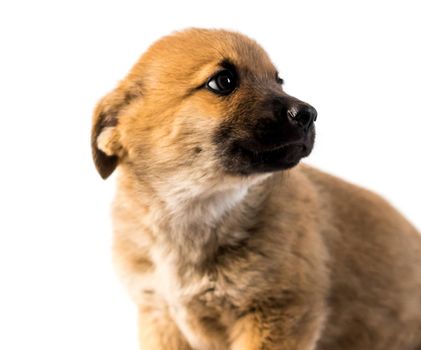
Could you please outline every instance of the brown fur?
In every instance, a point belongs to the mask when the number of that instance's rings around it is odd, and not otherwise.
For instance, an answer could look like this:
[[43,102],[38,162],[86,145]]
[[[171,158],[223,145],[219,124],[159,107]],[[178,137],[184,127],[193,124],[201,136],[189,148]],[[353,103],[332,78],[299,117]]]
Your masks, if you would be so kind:
[[[247,122],[250,111],[258,109],[264,90],[281,91],[274,81],[276,71],[267,55],[254,41],[240,34],[217,30],[193,29],[162,38],[148,50],[118,87],[100,102],[95,112],[92,139],[94,159],[100,173],[105,178],[119,166],[118,190],[113,209],[115,237],[114,249],[116,265],[139,309],[141,346],[143,350],[225,350],[339,350],[415,350],[421,348],[421,240],[417,231],[386,202],[375,194],[303,165],[277,173],[241,176],[227,173],[221,164],[214,140],[215,131],[229,121],[231,127]],[[228,100],[212,94],[202,86],[225,58],[233,62],[243,74],[242,86]]]

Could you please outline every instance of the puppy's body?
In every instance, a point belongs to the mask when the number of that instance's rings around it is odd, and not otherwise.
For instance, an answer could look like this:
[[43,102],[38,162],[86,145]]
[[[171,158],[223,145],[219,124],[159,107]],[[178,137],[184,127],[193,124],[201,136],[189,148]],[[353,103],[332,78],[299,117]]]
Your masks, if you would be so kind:
[[[256,350],[260,349],[331,350],[335,349],[416,350],[421,349],[421,240],[415,229],[391,207],[376,195],[301,164],[285,172],[310,152],[314,138],[313,111],[304,103],[285,94],[273,81],[273,67],[266,55],[253,41],[238,34],[220,31],[191,30],[164,39],[153,46],[116,90],[102,101],[96,112],[93,133],[94,156],[100,173],[106,178],[119,162],[120,174],[114,208],[115,238],[115,259],[122,277],[139,308],[141,349]],[[229,70],[219,83],[238,81],[234,89],[214,92],[214,81],[209,79],[206,90],[202,82],[219,69]]]
[[[120,178],[120,189],[114,209],[116,225],[116,258],[134,298],[147,313],[148,321],[141,325],[144,344],[162,342],[161,348],[171,348],[165,342],[176,341],[177,337],[162,323],[174,323],[174,329],[196,349],[229,349],[229,343],[236,349],[260,349],[260,345],[254,347],[254,338],[268,337],[273,349],[314,349],[319,338],[317,349],[415,349],[421,342],[421,247],[418,233],[386,203],[375,195],[308,167],[300,166],[283,175],[277,174],[249,186],[246,193],[241,187],[228,194],[217,192],[208,195],[202,208],[197,208],[198,203],[185,203],[190,222],[182,221],[159,200],[150,201],[155,195],[135,186],[124,171]],[[232,204],[214,215],[212,207],[223,201]]]

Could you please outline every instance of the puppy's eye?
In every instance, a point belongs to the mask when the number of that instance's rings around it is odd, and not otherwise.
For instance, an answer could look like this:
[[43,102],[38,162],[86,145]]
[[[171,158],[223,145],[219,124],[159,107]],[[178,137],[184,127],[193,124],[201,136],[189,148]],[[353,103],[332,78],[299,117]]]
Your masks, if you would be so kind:
[[275,78],[277,83],[281,85],[285,84],[284,83],[284,80],[280,77],[278,73],[277,73]]
[[209,90],[215,93],[223,95],[227,95],[231,93],[237,86],[237,79],[235,73],[230,70],[226,69],[217,73],[217,74],[210,78],[206,85]]

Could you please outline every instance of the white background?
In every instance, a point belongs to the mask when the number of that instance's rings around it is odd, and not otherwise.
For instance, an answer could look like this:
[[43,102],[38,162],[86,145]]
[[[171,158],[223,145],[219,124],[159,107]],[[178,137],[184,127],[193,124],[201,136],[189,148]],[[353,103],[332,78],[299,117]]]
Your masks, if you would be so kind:
[[176,1],[102,1],[3,1],[0,6],[0,148],[1,152],[0,197],[0,348],[5,350],[24,349],[62,350],[89,349],[136,349],[136,312],[113,273],[110,251],[111,237],[109,207],[114,188],[114,179],[103,182],[95,171],[90,157],[89,138],[91,114],[95,102],[121,79],[142,52],[155,40],[169,32],[191,26],[228,28],[241,31],[256,39],[267,49],[285,79],[287,92],[315,105],[319,112],[317,145],[307,162],[381,193],[420,228],[421,168],[420,163],[421,85],[421,13],[415,1],[307,1],[196,1],[191,3]]

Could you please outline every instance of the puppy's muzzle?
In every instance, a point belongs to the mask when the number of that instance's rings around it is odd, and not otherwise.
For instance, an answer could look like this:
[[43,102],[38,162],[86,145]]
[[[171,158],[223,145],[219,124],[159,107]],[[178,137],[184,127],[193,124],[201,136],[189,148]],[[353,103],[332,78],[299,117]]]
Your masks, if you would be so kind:
[[[261,102],[245,122],[232,125],[228,128],[224,125],[218,132],[217,141],[223,163],[226,169],[233,173],[248,174],[258,172],[266,172],[287,169],[297,164],[301,158],[308,156],[313,148],[315,133],[314,123],[317,118],[317,112],[314,107],[289,95],[279,95]],[[239,132],[229,132],[229,130],[243,130]]]
[[257,152],[274,150],[281,147],[296,144],[300,144],[305,146],[311,143],[309,137],[314,129],[314,123],[317,117],[317,112],[313,106],[292,97],[287,96],[285,97],[278,97],[264,104],[271,107],[262,109],[261,113],[256,117],[248,137],[241,141],[242,146],[246,148]]

